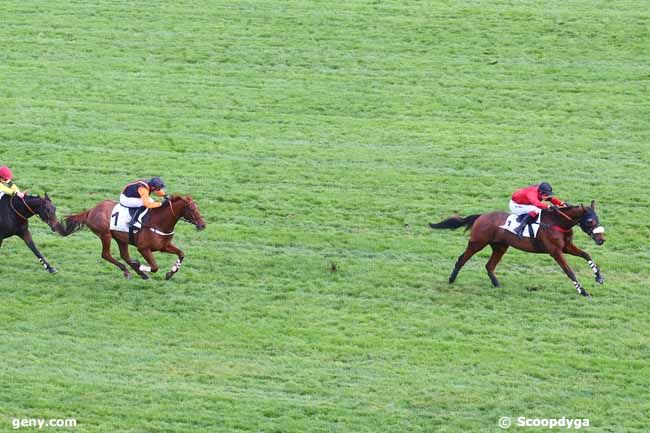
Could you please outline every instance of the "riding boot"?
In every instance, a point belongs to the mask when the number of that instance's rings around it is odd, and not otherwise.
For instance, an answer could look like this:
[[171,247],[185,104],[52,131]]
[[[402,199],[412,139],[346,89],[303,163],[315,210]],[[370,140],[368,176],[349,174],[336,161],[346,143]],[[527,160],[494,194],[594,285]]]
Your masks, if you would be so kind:
[[534,217],[528,214],[524,214],[526,215],[522,218],[520,225],[515,229],[515,233],[518,239],[522,239],[523,237],[523,233],[526,226],[534,221]]
[[140,215],[143,208],[141,207],[140,207],[136,209],[135,210],[132,215],[131,221],[128,223],[128,227],[134,227],[137,222],[139,215]]

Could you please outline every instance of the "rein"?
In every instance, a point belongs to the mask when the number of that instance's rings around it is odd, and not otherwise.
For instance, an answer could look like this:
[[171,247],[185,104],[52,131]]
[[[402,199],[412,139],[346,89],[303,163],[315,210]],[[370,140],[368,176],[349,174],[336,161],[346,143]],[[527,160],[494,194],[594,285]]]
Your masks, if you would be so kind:
[[572,227],[568,228],[565,228],[558,225],[551,225],[549,224],[545,226],[549,228],[549,229],[557,231],[564,233],[567,233],[571,231],[574,225],[578,224],[581,220],[576,221],[558,208],[556,207],[552,209],[555,211],[561,216],[565,219],[571,222],[572,222]]
[[36,213],[26,202],[23,196],[21,199],[26,208],[33,214],[28,217],[26,217],[16,209],[13,203],[13,200],[15,196],[15,194],[11,196],[10,201],[10,205],[12,210],[19,216],[23,219],[26,220],[30,217],[34,215],[36,215]]
[[571,218],[563,212],[558,208],[554,208],[555,211],[561,215],[561,216],[570,221],[573,221],[573,219]]
[[173,207],[173,203],[171,199],[169,200],[168,201],[170,206],[170,210],[171,210],[173,216],[176,217],[176,213],[174,211]]

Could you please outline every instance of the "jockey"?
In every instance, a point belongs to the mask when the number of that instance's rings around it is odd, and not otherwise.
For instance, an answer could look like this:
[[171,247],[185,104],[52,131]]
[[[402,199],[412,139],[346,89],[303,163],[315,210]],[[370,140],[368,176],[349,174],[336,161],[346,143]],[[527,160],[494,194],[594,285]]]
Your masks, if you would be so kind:
[[547,209],[552,206],[541,201],[550,201],[553,205],[565,207],[566,203],[554,197],[551,184],[543,182],[538,185],[534,185],[524,188],[519,189],[513,193],[509,205],[511,212],[517,215],[526,214],[519,225],[515,230],[517,237],[521,240],[526,225],[535,221],[539,213],[543,209]]
[[130,208],[137,208],[133,215],[131,220],[128,225],[131,227],[135,224],[142,210],[142,207],[151,209],[162,206],[161,202],[155,201],[149,196],[152,193],[158,196],[166,196],[164,189],[165,185],[160,177],[154,177],[148,181],[141,179],[130,183],[125,186],[120,196],[120,204],[125,207]]
[[14,195],[14,194],[21,198],[24,198],[24,193],[20,192],[20,191],[16,184],[12,182],[13,174],[9,167],[3,165],[0,169],[0,198],[5,194]]

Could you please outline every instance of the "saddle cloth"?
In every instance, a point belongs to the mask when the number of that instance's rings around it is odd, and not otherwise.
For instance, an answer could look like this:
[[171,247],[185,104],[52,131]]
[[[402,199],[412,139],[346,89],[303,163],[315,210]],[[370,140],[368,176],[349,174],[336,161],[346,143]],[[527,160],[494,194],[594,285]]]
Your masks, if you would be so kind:
[[[514,214],[510,214],[504,224],[499,227],[502,228],[512,233],[515,233],[515,229],[520,225],[520,220],[526,214],[520,215]],[[533,233],[533,237],[536,237],[540,226],[541,212],[539,212],[536,221],[528,226],[533,226],[532,227]],[[527,225],[524,229],[523,233],[523,237],[531,237],[529,229]]]
[[[125,232],[129,232],[128,224],[131,220],[131,215],[130,211],[132,210],[135,212],[136,208],[129,208],[125,207],[118,203],[114,207],[111,213],[110,224],[110,230]],[[142,222],[144,217],[148,213],[149,209],[145,209],[139,216],[137,221],[134,226],[135,229],[140,229],[142,226]]]

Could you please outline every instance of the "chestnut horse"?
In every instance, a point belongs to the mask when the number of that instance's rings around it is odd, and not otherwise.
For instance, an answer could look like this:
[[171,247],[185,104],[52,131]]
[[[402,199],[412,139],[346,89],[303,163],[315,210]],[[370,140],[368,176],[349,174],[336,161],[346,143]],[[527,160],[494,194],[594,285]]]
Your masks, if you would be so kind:
[[184,252],[172,244],[174,228],[179,219],[183,219],[192,224],[199,230],[205,229],[206,225],[200,213],[196,204],[190,196],[174,196],[163,202],[162,206],[150,210],[143,223],[143,227],[135,234],[135,246],[147,262],[148,266],[142,265],[136,260],[131,259],[128,250],[130,233],[110,230],[110,224],[111,212],[117,202],[110,200],[104,200],[91,209],[65,218],[63,227],[59,232],[62,236],[67,236],[86,226],[99,237],[102,243],[102,258],[121,269],[126,279],[130,278],[129,269],[111,255],[110,248],[112,238],[118,243],[121,258],[143,279],[149,279],[148,272],[157,272],[159,268],[152,253],[158,251],[174,254],[178,257],[170,271],[166,273],[166,279],[170,279],[179,270],[184,258]]
[[605,242],[603,235],[604,231],[595,212],[595,203],[593,200],[590,206],[571,206],[542,210],[540,227],[536,238],[519,238],[514,234],[500,227],[504,224],[509,214],[505,212],[495,212],[473,215],[463,218],[456,216],[435,224],[429,224],[432,229],[454,229],[464,226],[472,229],[466,250],[459,256],[448,282],[453,283],[463,265],[476,253],[489,244],[492,249],[492,254],[486,265],[488,276],[495,287],[501,286],[494,273],[495,268],[510,246],[526,252],[550,254],[571,280],[579,294],[587,297],[591,295],[580,285],[574,273],[565,260],[563,253],[581,257],[587,261],[595,275],[596,282],[602,284],[604,280],[599,268],[593,262],[590,255],[573,244],[573,227],[579,224],[582,230],[593,239],[598,246]]
[[58,271],[50,265],[37,248],[32,238],[28,225],[28,219],[37,214],[53,231],[59,231],[60,225],[56,216],[56,208],[51,201],[47,194],[42,198],[37,195],[26,195],[22,198],[15,195],[9,195],[5,194],[0,201],[0,247],[4,239],[15,235],[19,236],[26,244],[38,259],[41,264],[47,271],[53,274]]

